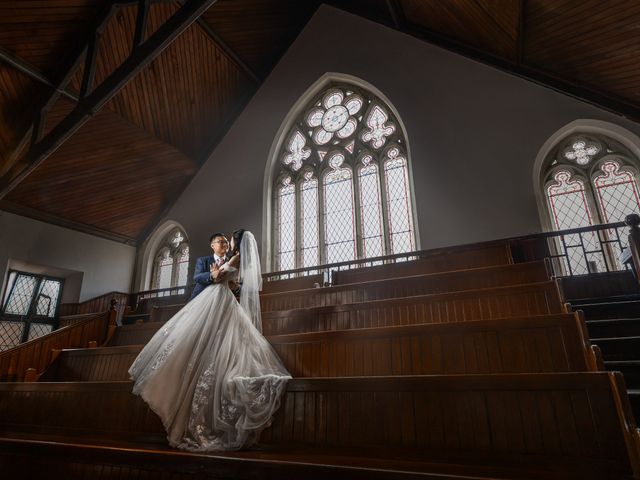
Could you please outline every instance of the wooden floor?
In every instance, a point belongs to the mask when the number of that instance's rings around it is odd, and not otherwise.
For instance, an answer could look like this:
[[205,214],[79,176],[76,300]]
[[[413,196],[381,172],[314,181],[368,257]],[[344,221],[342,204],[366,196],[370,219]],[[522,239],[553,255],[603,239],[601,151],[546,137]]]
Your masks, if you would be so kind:
[[[144,322],[120,326],[106,333],[98,348],[68,348],[55,353],[37,382],[0,382],[0,468],[9,474],[29,478],[181,478],[242,479],[266,478],[479,479],[615,479],[640,478],[640,453],[638,435],[622,375],[604,371],[599,349],[592,348],[582,312],[570,312],[557,282],[550,280],[546,263],[540,260],[514,264],[504,248],[449,249],[445,259],[435,256],[426,260],[340,272],[335,287],[313,288],[307,279],[268,283],[262,296],[264,333],[293,375],[279,409],[257,448],[245,451],[203,455],[174,451],[167,446],[161,422],[132,391],[126,370],[142,347],[180,307],[167,301],[133,317]],[[11,375],[21,378],[15,362]]]

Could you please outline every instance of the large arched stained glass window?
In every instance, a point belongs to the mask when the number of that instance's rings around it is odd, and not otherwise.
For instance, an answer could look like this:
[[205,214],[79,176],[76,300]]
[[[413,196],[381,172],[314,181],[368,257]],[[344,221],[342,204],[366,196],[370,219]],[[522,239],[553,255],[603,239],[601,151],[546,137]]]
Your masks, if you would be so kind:
[[320,93],[307,105],[286,134],[273,176],[276,180],[274,185],[273,209],[276,221],[273,236],[275,270],[285,270],[411,251],[416,249],[414,218],[406,142],[398,121],[388,106],[374,94],[354,85],[335,83]]

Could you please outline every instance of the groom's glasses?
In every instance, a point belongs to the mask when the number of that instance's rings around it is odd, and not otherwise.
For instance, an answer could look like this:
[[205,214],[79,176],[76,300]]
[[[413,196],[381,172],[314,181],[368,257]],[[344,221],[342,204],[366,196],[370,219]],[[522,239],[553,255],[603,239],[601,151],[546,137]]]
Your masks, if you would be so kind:
[[217,240],[212,243],[228,244],[229,242],[226,240]]

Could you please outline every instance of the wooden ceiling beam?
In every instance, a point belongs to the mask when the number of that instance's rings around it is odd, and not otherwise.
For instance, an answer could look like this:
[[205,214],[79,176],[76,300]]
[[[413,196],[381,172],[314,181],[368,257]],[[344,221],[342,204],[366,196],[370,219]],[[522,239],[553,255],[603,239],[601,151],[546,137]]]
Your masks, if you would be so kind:
[[[243,61],[240,57],[204,19],[198,17],[197,24],[217,46],[248,76],[255,85],[259,86],[262,82],[262,80],[245,61]],[[177,4],[181,5],[185,3],[186,0],[177,0]]]
[[[66,117],[43,138],[32,145],[22,159],[18,162],[5,174],[0,183],[0,199],[2,199],[32,171],[59,147],[123,88],[125,84],[150,63],[184,31],[218,0],[189,0],[145,41],[132,51],[129,57],[106,79],[84,98],[80,100],[72,112]],[[62,81],[68,81],[67,77],[72,77],[69,72]]]

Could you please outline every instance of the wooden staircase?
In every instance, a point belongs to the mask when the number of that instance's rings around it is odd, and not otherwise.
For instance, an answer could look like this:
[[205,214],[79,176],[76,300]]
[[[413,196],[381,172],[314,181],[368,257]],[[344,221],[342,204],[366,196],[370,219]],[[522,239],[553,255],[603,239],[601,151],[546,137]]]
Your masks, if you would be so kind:
[[338,272],[336,286],[314,289],[308,278],[267,283],[262,299],[264,332],[293,376],[280,408],[256,449],[203,455],[176,451],[167,447],[161,422],[138,397],[132,395],[127,369],[144,344],[182,306],[166,304],[152,308],[140,323],[118,326],[103,347],[63,349],[35,383],[0,383],[0,468],[9,475],[117,479],[131,478],[292,479],[306,478],[439,479],[617,479],[640,478],[640,446],[622,374],[598,371],[603,364],[597,350],[591,347],[582,313],[569,313],[557,283],[551,280],[544,260],[513,264],[502,245],[474,249],[469,247],[427,259]]

